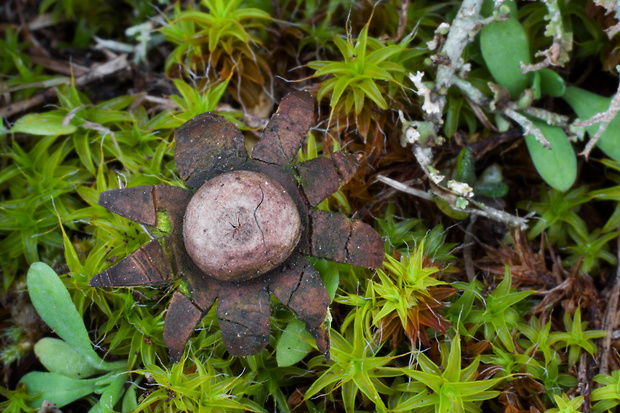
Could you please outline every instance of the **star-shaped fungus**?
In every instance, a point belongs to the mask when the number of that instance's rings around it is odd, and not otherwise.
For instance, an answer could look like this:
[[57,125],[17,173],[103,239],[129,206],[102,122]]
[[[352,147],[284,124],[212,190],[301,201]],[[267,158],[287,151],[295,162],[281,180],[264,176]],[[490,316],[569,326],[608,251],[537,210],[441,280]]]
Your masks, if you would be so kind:
[[341,214],[313,209],[323,200],[352,178],[358,166],[356,156],[341,152],[295,164],[295,159],[314,117],[314,101],[307,92],[295,92],[286,96],[266,127],[259,142],[254,146],[251,157],[247,156],[243,136],[236,125],[211,111],[194,117],[175,131],[175,164],[188,189],[163,185],[146,186],[111,190],[100,194],[99,205],[133,221],[157,228],[167,234],[148,243],[112,267],[89,280],[92,287],[155,285],[183,277],[182,287],[173,293],[164,324],[164,340],[173,361],[178,361],[192,332],[217,299],[217,315],[224,343],[231,354],[241,356],[257,354],[268,344],[270,331],[270,293],[295,313],[315,339],[319,350],[329,358],[329,333],[323,325],[330,299],[318,273],[303,256],[311,256],[359,266],[376,268],[382,265],[384,248],[380,235],[361,221],[351,221]]

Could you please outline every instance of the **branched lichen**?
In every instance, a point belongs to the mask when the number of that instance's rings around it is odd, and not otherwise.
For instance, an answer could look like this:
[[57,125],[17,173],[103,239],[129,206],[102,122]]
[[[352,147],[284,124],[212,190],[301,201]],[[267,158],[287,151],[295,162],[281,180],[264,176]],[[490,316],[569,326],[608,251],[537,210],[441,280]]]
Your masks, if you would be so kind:
[[[620,3],[616,0],[594,0],[594,3],[606,9],[608,13],[613,13],[616,20],[620,21]],[[613,38],[620,30],[620,24],[616,24],[604,30],[606,31],[609,39]]]
[[[587,159],[590,153],[600,138],[606,130],[611,121],[612,121],[620,110],[620,84],[619,84],[617,93],[612,99],[608,109],[604,112],[598,113],[588,119],[583,121],[575,122],[573,126],[580,127],[585,127],[593,125],[600,122],[600,124],[596,133],[588,142],[581,155],[584,155]],[[620,66],[616,66],[616,70],[620,70]]]
[[563,25],[561,12],[557,0],[542,0],[547,7],[549,12],[545,17],[548,22],[544,35],[548,37],[551,37],[553,41],[551,45],[548,49],[538,52],[535,56],[544,56],[544,60],[535,64],[527,65],[522,63],[521,67],[524,73],[532,71],[536,71],[549,66],[564,66],[570,59],[569,53],[572,49],[572,32],[566,31]]
[[533,134],[538,142],[542,144],[545,148],[551,148],[549,141],[545,137],[541,130],[533,124],[533,122],[526,117],[511,108],[505,108],[503,112],[509,117],[516,122],[522,127],[524,131],[524,135]]

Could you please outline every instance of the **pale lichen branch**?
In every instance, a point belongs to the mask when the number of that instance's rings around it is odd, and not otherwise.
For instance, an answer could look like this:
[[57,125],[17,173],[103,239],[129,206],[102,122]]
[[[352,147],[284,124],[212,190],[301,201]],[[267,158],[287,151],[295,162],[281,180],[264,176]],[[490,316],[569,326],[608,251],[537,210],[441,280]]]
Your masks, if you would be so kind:
[[550,149],[551,145],[542,132],[539,128],[535,126],[531,120],[512,109],[508,107],[503,110],[503,113],[519,124],[523,129],[524,136],[525,135],[533,134],[536,140],[540,143],[545,147]]
[[[600,122],[600,124],[597,131],[593,137],[591,137],[583,151],[579,154],[584,156],[587,160],[590,153],[602,135],[606,130],[611,121],[614,119],[620,110],[620,84],[619,84],[617,93],[611,100],[609,107],[606,111],[596,114],[587,120],[576,122],[572,125],[579,127],[584,127],[591,126]],[[616,66],[616,70],[620,70],[620,66]]]
[[[489,207],[479,202],[471,201],[476,208],[466,208],[461,210],[470,214],[484,217],[496,221],[504,223],[511,227],[518,227],[522,230],[527,229],[528,218],[515,216],[500,210]],[[377,175],[377,180],[386,184],[399,191],[427,200],[431,200],[440,195],[434,192],[427,192],[414,188],[382,175]],[[454,204],[457,198],[453,196],[440,196],[445,200],[454,208],[458,207]]]
[[538,52],[535,56],[544,56],[544,60],[535,64],[527,65],[521,63],[521,69],[523,73],[539,70],[545,67],[552,66],[562,66],[569,61],[569,53],[572,49],[573,43],[573,39],[572,32],[569,32],[564,29],[560,8],[557,0],[542,0],[548,9],[548,13],[544,18],[550,22],[546,25],[545,36],[552,38],[552,44],[548,49]]

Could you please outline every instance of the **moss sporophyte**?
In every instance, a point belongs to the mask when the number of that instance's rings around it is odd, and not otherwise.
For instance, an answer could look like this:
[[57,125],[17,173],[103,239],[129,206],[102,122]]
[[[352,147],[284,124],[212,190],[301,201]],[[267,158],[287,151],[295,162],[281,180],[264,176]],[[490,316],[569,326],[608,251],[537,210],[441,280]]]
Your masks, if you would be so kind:
[[218,298],[217,315],[224,343],[231,354],[241,356],[257,354],[268,344],[270,329],[270,292],[295,313],[315,339],[319,350],[329,358],[329,330],[324,324],[330,299],[318,272],[306,261],[305,255],[366,267],[379,268],[383,262],[384,244],[378,233],[364,222],[348,220],[344,215],[315,209],[317,205],[351,179],[357,170],[357,157],[341,152],[295,164],[294,160],[314,117],[314,102],[307,92],[295,92],[286,96],[248,158],[244,145],[243,136],[236,125],[211,112],[201,114],[188,121],[176,131],[175,164],[188,189],[164,185],[157,185],[111,190],[101,193],[99,203],[110,211],[142,224],[153,226],[166,234],[145,245],[117,264],[92,278],[89,285],[96,287],[152,285],[183,277],[183,288],[174,292],[164,322],[164,340],[173,360],[178,361],[193,330]]

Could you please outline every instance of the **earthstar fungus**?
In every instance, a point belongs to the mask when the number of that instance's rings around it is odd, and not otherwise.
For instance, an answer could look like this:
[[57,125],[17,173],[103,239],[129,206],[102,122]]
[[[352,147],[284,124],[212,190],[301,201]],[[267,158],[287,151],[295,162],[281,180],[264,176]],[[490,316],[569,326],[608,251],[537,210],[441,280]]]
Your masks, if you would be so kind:
[[243,137],[237,126],[211,111],[192,118],[176,131],[175,164],[188,189],[163,185],[157,185],[111,190],[101,193],[99,204],[112,212],[136,222],[159,228],[165,235],[148,243],[112,267],[89,280],[92,287],[155,285],[182,277],[183,292],[174,291],[164,322],[164,340],[173,361],[178,361],[192,332],[217,299],[217,315],[224,343],[231,354],[241,356],[257,354],[268,344],[270,329],[270,293],[295,313],[315,339],[319,350],[329,358],[329,332],[324,323],[330,299],[318,273],[303,256],[311,256],[366,267],[378,268],[383,260],[383,241],[377,232],[360,221],[351,221],[342,214],[313,209],[323,200],[352,178],[357,168],[357,157],[341,152],[300,163],[293,163],[314,117],[314,101],[307,92],[294,92],[285,96],[248,158]]

